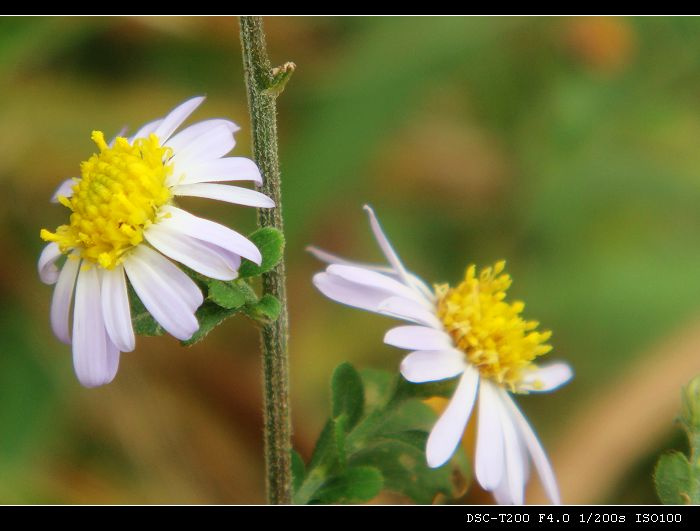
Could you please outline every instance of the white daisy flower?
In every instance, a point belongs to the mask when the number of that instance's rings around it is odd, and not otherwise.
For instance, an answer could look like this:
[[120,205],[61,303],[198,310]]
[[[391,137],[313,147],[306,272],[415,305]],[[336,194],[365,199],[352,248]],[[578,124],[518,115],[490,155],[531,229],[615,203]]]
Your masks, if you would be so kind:
[[[81,176],[70,179],[61,184],[52,198],[71,210],[70,221],[51,232],[43,228],[41,236],[48,244],[41,253],[38,264],[39,276],[46,284],[56,284],[50,314],[52,328],[59,340],[72,345],[75,372],[80,382],[88,388],[105,384],[115,377],[121,352],[133,351],[135,344],[127,288],[127,278],[148,311],[168,333],[181,340],[188,340],[200,327],[194,313],[203,301],[203,295],[193,280],[171,262],[170,258],[208,277],[224,280],[235,279],[242,257],[260,264],[261,254],[254,244],[240,234],[222,225],[195,216],[177,207],[174,200],[178,196],[196,196],[256,207],[274,208],[274,201],[259,192],[244,188],[213,183],[228,181],[251,181],[261,185],[262,177],[254,162],[246,158],[225,156],[235,146],[234,133],[240,128],[229,120],[219,119],[201,121],[175,134],[176,130],[203,101],[204,97],[195,97],[181,104],[164,117],[144,125],[131,137],[118,136],[108,145],[101,131],[93,131],[92,138],[100,151],[81,163]],[[56,263],[64,254],[67,258],[60,270]],[[73,306],[72,338],[70,321]]]
[[552,349],[546,343],[551,333],[536,331],[538,322],[522,320],[523,302],[505,302],[506,291],[511,283],[510,277],[503,273],[505,262],[500,262],[477,273],[474,265],[468,268],[463,282],[454,288],[439,284],[432,289],[405,268],[383,232],[371,207],[365,206],[375,238],[388,262],[388,267],[351,262],[314,248],[308,249],[319,259],[329,264],[325,271],[313,276],[314,285],[328,298],[344,304],[407,321],[412,324],[393,328],[386,333],[383,342],[412,352],[403,359],[399,370],[406,380],[417,384],[459,377],[456,389],[448,405],[432,429],[427,442],[426,455],[429,467],[440,467],[449,460],[459,445],[473,409],[477,408],[477,429],[474,471],[480,486],[493,493],[499,504],[522,504],[531,460],[534,465],[552,502],[560,503],[557,485],[550,463],[537,437],[509,394],[552,391],[572,378],[571,368],[563,362],[539,367],[532,361]]

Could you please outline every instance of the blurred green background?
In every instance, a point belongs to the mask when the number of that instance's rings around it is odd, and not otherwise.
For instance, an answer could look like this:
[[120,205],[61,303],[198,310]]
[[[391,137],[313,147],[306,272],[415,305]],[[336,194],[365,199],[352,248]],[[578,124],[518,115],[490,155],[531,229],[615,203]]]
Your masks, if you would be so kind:
[[[511,294],[527,302],[526,314],[554,331],[552,356],[568,360],[577,372],[573,383],[555,394],[520,399],[552,456],[566,503],[656,503],[650,475],[658,453],[684,443],[673,423],[679,404],[679,390],[700,368],[700,19],[676,18],[297,18],[266,19],[270,54],[277,64],[291,59],[299,67],[279,101],[281,154],[288,247],[291,336],[292,400],[296,447],[307,458],[327,414],[328,379],[335,364],[348,359],[357,366],[396,370],[402,353],[380,341],[391,321],[337,305],[322,298],[310,284],[311,275],[322,267],[303,251],[309,242],[361,261],[379,259],[361,205],[372,203],[406,264],[430,282],[457,281],[468,263],[486,264],[505,257],[515,282]],[[226,116],[241,124],[236,155],[250,154],[249,128],[235,18],[85,18],[0,18],[0,482],[0,503],[259,503],[264,501],[259,357],[256,330],[242,319],[232,320],[192,348],[181,348],[173,338],[139,338],[136,352],[123,355],[117,380],[102,389],[85,390],[73,378],[69,349],[52,337],[47,320],[52,289],[39,283],[35,265],[41,246],[38,229],[62,224],[66,210],[47,202],[55,187],[94,151],[89,132],[101,128],[108,136],[128,124],[133,130],[196,93],[209,95],[193,119]],[[190,199],[188,209],[248,231],[255,227],[252,210]],[[463,497],[466,503],[491,501],[474,486]],[[527,500],[544,500],[535,485]],[[403,502],[385,493],[376,502]]]

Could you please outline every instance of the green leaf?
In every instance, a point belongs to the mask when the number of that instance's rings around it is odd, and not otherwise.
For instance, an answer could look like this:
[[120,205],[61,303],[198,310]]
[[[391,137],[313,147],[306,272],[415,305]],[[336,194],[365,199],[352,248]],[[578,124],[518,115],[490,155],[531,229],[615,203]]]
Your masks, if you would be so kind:
[[134,291],[130,283],[128,283],[128,293],[131,312],[132,324],[135,334],[147,336],[156,336],[164,334],[164,330],[150,314]]
[[655,469],[654,478],[657,493],[660,499],[663,504],[687,504],[691,503],[690,493],[691,469],[690,464],[684,455],[678,451],[661,456]]
[[294,493],[298,491],[304,479],[306,471],[305,468],[305,464],[302,458],[298,452],[293,449],[291,451],[291,468],[293,489]]
[[382,488],[383,484],[383,480],[381,472],[376,468],[369,466],[356,466],[348,469],[342,474],[330,478],[319,490],[317,494],[318,501],[322,503],[354,503],[367,501],[378,495]]
[[270,227],[263,227],[252,233],[249,238],[256,246],[259,250],[262,256],[262,261],[259,266],[250,261],[243,262],[239,269],[239,278],[258,276],[271,270],[280,262],[283,256],[285,240],[282,232],[277,229]]
[[[348,463],[353,467],[360,465],[374,467],[380,471],[384,479],[384,487],[393,491],[407,496],[417,503],[422,504],[430,504],[437,493],[442,493],[448,496],[452,494],[452,469],[448,466],[432,469],[427,466],[423,442],[422,447],[418,447],[414,436],[410,441],[406,442],[396,439],[388,439],[380,440],[358,452]],[[423,440],[427,439],[427,432],[422,435]]]
[[265,294],[260,300],[253,304],[247,304],[243,309],[249,317],[262,324],[268,324],[275,321],[278,318],[281,311],[281,303],[277,298],[269,294]]
[[661,456],[655,470],[654,477],[657,493],[663,504],[700,504],[700,375],[691,381],[682,391],[682,408],[679,420],[686,432],[689,441],[690,455],[689,460],[682,452],[674,452]]
[[198,320],[200,327],[190,339],[181,342],[182,345],[187,346],[194,344],[201,340],[217,326],[229,317],[238,312],[238,309],[224,309],[212,302],[207,300],[200,307],[195,314]]
[[219,306],[226,309],[235,309],[239,308],[248,302],[250,298],[250,287],[244,282],[235,282],[237,281],[228,282],[213,280],[208,284],[208,298],[213,302]]
[[351,364],[347,363],[343,363],[334,370],[331,380],[332,412],[332,417],[337,418],[344,414],[347,416],[347,428],[350,429],[354,427],[363,414],[364,404],[364,389],[361,377]]

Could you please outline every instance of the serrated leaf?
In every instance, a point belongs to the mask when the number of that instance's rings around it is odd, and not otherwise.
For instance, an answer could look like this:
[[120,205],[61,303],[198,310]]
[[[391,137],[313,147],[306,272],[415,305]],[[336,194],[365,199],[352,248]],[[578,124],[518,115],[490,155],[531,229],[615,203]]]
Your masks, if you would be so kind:
[[135,335],[154,336],[162,335],[165,331],[152,316],[145,307],[129,282],[127,282],[127,288],[130,306],[132,324]]
[[363,414],[364,406],[364,389],[361,377],[352,365],[348,363],[343,363],[334,370],[331,380],[331,388],[332,414],[333,418],[337,418],[344,414],[347,416],[347,428],[350,429],[354,427]]
[[451,467],[429,468],[426,462],[424,450],[416,447],[413,440],[411,443],[395,439],[383,439],[358,452],[349,462],[352,467],[360,465],[375,467],[380,471],[384,479],[384,488],[407,496],[417,503],[422,504],[430,504],[437,493],[441,493],[450,496],[453,490]]
[[182,345],[187,346],[194,344],[201,340],[217,326],[226,319],[239,311],[239,309],[228,309],[222,308],[210,301],[205,301],[195,314],[199,323],[199,328],[190,339],[181,342]]
[[322,503],[355,503],[368,501],[378,495],[382,488],[383,484],[383,478],[381,473],[377,468],[369,466],[355,466],[348,469],[342,474],[330,478],[321,488],[317,493],[317,500]]
[[223,308],[230,309],[237,309],[247,303],[247,291],[243,286],[247,286],[247,284],[238,283],[234,281],[228,282],[214,280],[208,283],[208,299]]
[[268,324],[275,321],[278,318],[281,311],[281,303],[277,298],[269,294],[265,294],[260,300],[253,304],[248,304],[242,308],[249,317],[263,324]]
[[305,463],[300,455],[296,450],[292,449],[291,452],[291,463],[292,483],[293,491],[296,492],[298,491],[304,479],[306,471],[305,467]]
[[691,503],[690,494],[691,469],[690,464],[684,455],[678,451],[661,456],[655,469],[654,478],[657,493],[660,499],[663,504],[687,504]]
[[259,250],[262,256],[262,260],[259,266],[252,262],[246,260],[241,265],[239,269],[239,278],[258,276],[273,269],[281,260],[283,256],[285,240],[281,231],[272,227],[262,227],[251,234],[249,238],[256,246]]

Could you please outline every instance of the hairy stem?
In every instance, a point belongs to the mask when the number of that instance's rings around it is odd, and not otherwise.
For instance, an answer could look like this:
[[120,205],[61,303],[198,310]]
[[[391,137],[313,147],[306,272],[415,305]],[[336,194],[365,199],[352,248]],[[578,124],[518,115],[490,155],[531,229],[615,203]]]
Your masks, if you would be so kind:
[[[265,456],[266,464],[266,482],[268,502],[272,504],[290,504],[292,499],[290,455],[291,449],[291,431],[289,397],[288,356],[287,352],[288,324],[284,259],[276,268],[262,276],[262,292],[276,297],[281,303],[281,313],[276,321],[263,327],[261,334],[263,355]],[[277,142],[276,99],[294,69],[292,62],[273,70],[268,59],[262,18],[257,16],[241,16],[240,29],[246,85],[251,119],[254,156],[263,176],[262,192],[274,200],[276,209],[258,209],[258,226],[283,230],[281,187]]]

